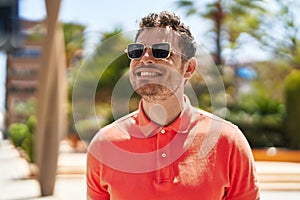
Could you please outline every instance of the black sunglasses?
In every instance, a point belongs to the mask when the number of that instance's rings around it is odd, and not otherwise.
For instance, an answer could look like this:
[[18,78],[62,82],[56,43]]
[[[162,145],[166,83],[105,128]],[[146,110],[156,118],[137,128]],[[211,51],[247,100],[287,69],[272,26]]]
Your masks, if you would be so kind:
[[[153,57],[157,59],[165,59],[169,57],[171,53],[171,47],[169,43],[156,43],[151,45],[151,52]],[[148,46],[143,45],[145,44],[137,43],[132,43],[130,44],[129,44],[125,50],[125,51],[130,59],[137,59],[141,58],[144,54],[145,50]]]

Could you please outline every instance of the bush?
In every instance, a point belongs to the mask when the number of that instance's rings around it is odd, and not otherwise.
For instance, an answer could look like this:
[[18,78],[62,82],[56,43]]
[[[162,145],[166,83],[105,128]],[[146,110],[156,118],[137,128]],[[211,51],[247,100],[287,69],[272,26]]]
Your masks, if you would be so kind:
[[25,138],[29,136],[30,133],[28,128],[26,124],[18,123],[13,123],[15,124],[11,124],[8,129],[9,137],[13,143],[16,147],[20,147],[22,144]]
[[34,136],[33,136],[35,125],[36,127],[36,117],[32,115],[28,119],[26,124],[22,123],[15,123],[11,124],[8,128],[8,133],[9,137],[14,145],[15,146],[20,148],[26,153],[27,157],[27,158],[30,162],[34,162]]
[[230,121],[239,126],[239,127],[245,135],[249,142],[252,148],[261,148],[273,146],[282,147],[288,147],[288,143],[286,137],[284,133],[284,123],[285,109],[284,105],[280,101],[268,98],[263,95],[257,94],[256,95],[250,94],[252,95],[247,95],[239,99],[238,103],[231,107],[229,112],[227,114],[226,118]]
[[300,112],[300,72],[299,70],[295,70],[290,73],[290,75],[286,78],[285,83],[285,91],[286,111],[287,111],[286,118],[286,128],[287,134],[290,140],[290,147],[294,149],[300,149],[300,130],[299,126]]

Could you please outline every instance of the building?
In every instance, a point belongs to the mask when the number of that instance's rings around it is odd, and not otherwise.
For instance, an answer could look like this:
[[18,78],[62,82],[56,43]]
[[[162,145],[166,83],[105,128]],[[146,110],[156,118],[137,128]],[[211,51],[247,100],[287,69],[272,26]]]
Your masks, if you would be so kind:
[[44,24],[40,21],[35,22],[31,21],[21,20],[21,31],[24,38],[22,47],[18,50],[7,54],[7,63],[6,92],[6,126],[12,123],[19,122],[25,122],[30,115],[34,113],[35,105],[35,98],[37,93],[38,77],[38,72],[42,67],[40,63],[42,52],[43,38],[45,37],[46,31]]

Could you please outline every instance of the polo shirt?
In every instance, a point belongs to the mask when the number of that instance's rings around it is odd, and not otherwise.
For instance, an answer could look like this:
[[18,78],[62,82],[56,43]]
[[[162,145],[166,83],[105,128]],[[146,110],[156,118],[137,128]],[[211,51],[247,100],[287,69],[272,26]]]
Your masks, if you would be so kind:
[[193,200],[197,199],[206,200],[253,200],[259,198],[259,188],[252,154],[249,145],[241,131],[233,124],[204,111],[192,107],[189,101],[185,96],[184,108],[181,114],[174,122],[167,126],[160,126],[150,121],[143,111],[141,101],[138,110],[125,116],[100,130],[95,136],[88,147],[87,158],[87,195],[95,200]]

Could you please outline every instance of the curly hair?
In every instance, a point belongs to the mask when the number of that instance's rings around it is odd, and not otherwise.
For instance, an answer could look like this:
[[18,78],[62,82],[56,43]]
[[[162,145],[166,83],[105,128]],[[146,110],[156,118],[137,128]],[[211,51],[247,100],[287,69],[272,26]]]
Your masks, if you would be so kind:
[[166,28],[164,27],[169,27],[173,30],[177,32],[181,35],[181,38],[179,42],[180,47],[182,47],[182,51],[184,55],[183,58],[187,60],[195,55],[196,49],[196,43],[190,31],[189,27],[185,26],[185,24],[180,21],[180,17],[175,14],[168,11],[163,11],[159,13],[151,13],[141,19],[139,26],[140,30],[138,32],[136,36],[136,40],[140,34],[144,29],[157,27]]

